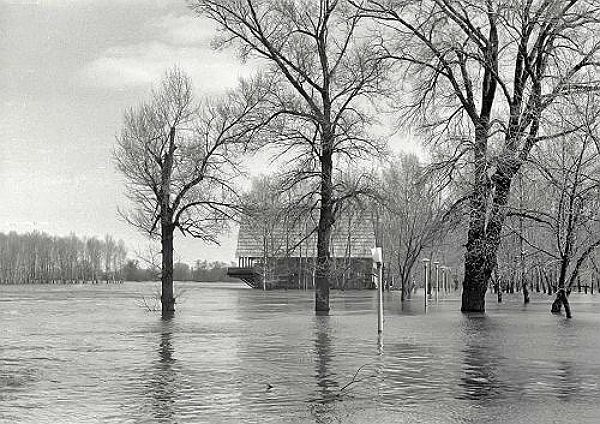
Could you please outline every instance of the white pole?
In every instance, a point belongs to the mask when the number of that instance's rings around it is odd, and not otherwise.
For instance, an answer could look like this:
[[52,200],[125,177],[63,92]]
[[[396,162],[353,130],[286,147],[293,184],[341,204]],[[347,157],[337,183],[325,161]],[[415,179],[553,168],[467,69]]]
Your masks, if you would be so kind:
[[377,273],[377,278],[378,308],[377,306],[378,314],[378,339],[381,346],[382,344],[381,338],[383,331],[383,270],[382,266],[383,262],[382,253],[382,247],[375,247],[371,249],[373,264],[375,268],[376,265]]
[[439,263],[440,262],[436,261],[433,263],[435,266],[435,270],[436,288],[436,300],[438,300],[439,292]]
[[441,283],[442,288],[442,292],[444,295],[445,297],[446,291],[446,268],[445,266],[441,266],[441,275],[442,285]]
[[383,284],[382,267],[381,263],[377,263],[378,277],[378,334],[383,334]]
[[444,270],[445,292],[448,293],[450,292],[449,281],[449,268],[447,267],[446,266]]
[[427,307],[427,294],[429,283],[429,263],[430,259],[426,258],[423,259],[425,276],[424,281],[424,302],[425,310]]

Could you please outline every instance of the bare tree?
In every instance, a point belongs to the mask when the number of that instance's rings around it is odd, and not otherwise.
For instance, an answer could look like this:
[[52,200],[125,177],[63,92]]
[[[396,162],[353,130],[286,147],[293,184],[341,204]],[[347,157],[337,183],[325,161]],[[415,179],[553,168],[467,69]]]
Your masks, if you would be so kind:
[[223,231],[230,216],[235,192],[232,181],[239,171],[236,161],[238,149],[252,133],[251,126],[245,118],[251,115],[256,103],[251,84],[242,84],[239,91],[230,93],[221,100],[206,100],[200,103],[194,99],[191,80],[178,68],[168,71],[157,89],[153,91],[150,100],[126,112],[122,132],[117,138],[115,158],[119,170],[125,178],[127,193],[133,205],[131,212],[122,214],[129,223],[151,237],[161,239],[162,273],[162,290],[161,301],[163,315],[169,315],[174,311],[173,272],[174,230],[179,229],[183,236],[189,235],[216,244],[218,235]]
[[263,287],[267,288],[271,285],[278,263],[277,258],[289,257],[290,252],[294,250],[297,241],[295,231],[298,227],[298,222],[304,222],[306,218],[301,215],[307,210],[293,198],[291,191],[281,191],[281,183],[277,175],[254,177],[250,190],[242,196],[243,221],[241,226],[245,230],[251,229],[247,236],[252,237],[257,245],[261,245],[262,256],[256,264],[262,268],[263,278]]
[[572,317],[567,295],[579,277],[582,267],[590,262],[594,253],[600,246],[600,216],[598,210],[598,200],[600,192],[600,180],[599,153],[592,134],[583,131],[568,135],[568,139],[542,143],[532,156],[534,167],[532,174],[537,176],[535,183],[537,193],[543,193],[528,204],[526,208],[509,210],[508,214],[537,224],[534,228],[520,234],[528,248],[545,257],[545,262],[559,268],[556,276],[557,296],[552,308],[553,312],[559,312],[564,304],[567,317]]
[[430,247],[435,243],[440,244],[448,231],[452,228],[453,222],[449,207],[449,199],[444,198],[434,182],[434,175],[426,173],[426,167],[420,164],[419,159],[414,155],[403,155],[391,162],[388,168],[384,170],[381,183],[381,196],[384,213],[380,222],[386,235],[383,249],[390,255],[388,260],[392,270],[398,274],[402,290],[402,300],[409,290],[409,283],[412,271],[416,262],[425,248]]
[[88,270],[89,281],[94,283],[98,283],[99,274],[102,270],[102,259],[103,249],[102,242],[95,237],[85,239],[85,262]]
[[127,249],[123,240],[119,240],[116,246],[115,250],[115,254],[113,258],[113,267],[116,271],[116,277],[121,283],[123,280],[123,275],[122,270],[125,265],[127,258]]
[[595,72],[598,62],[600,23],[600,4],[594,0],[553,1],[549,0],[484,0],[369,0],[360,5],[364,14],[379,21],[382,44],[390,58],[398,64],[404,78],[401,90],[409,95],[402,97],[402,106],[407,118],[425,130],[431,142],[446,147],[450,154],[446,163],[453,168],[468,167],[471,176],[470,215],[466,247],[462,302],[461,311],[485,311],[485,295],[491,275],[497,264],[497,253],[513,179],[537,142],[554,135],[545,127],[546,120],[554,120],[562,101],[567,97],[598,88]]
[[[106,246],[105,242],[94,237],[81,239],[73,234],[67,237],[51,236],[43,232],[35,231],[30,233],[20,234],[13,232],[6,234],[0,233],[0,284],[63,283],[72,283],[90,281],[96,281],[102,271],[102,262],[105,258]],[[124,246],[123,241],[119,240],[120,245]],[[111,236],[106,236],[109,238],[115,242]]]
[[110,278],[114,283],[115,277],[115,271],[114,265],[117,246],[116,242],[112,236],[106,233],[104,240],[104,252],[103,250],[104,258],[104,265],[105,279],[108,284]]
[[254,57],[266,64],[265,75],[271,86],[268,107],[273,121],[268,135],[269,145],[279,149],[279,157],[291,171],[291,183],[302,183],[308,180],[316,180],[315,201],[319,210],[317,237],[317,260],[315,296],[315,308],[317,312],[329,310],[330,238],[335,218],[335,205],[340,194],[336,191],[335,176],[344,162],[353,162],[377,152],[377,147],[365,131],[370,121],[366,106],[371,96],[381,94],[385,65],[359,26],[360,18],[347,0],[294,0],[279,2],[263,0],[189,0],[190,5],[196,12],[215,21],[221,29],[220,46],[234,45],[238,47],[243,57]]

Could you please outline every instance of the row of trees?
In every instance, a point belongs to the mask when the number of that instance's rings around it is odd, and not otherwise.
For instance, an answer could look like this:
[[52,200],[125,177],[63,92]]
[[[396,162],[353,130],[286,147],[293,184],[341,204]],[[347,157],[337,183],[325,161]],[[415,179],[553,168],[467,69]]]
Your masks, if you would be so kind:
[[[152,281],[160,279],[160,268],[145,262],[146,266],[141,265],[138,259],[128,259],[125,243],[107,234],[102,240],[95,237],[78,237],[72,234],[67,237],[52,236],[43,232],[36,231],[19,235],[14,231],[7,234],[0,233],[0,284],[30,284],[104,282],[141,281]],[[191,266],[182,262],[174,263],[174,279],[178,281],[220,282],[225,281],[232,281],[227,275],[228,264],[218,261],[212,262],[198,260]]]
[[[548,140],[538,145],[517,179],[517,190],[507,209],[507,218],[498,255],[498,263],[492,282],[498,292],[522,290],[525,302],[529,302],[529,290],[556,293],[562,288],[568,291],[575,285],[591,288],[598,276],[596,248],[600,245],[600,233],[598,205],[600,183],[599,152],[593,138],[580,134],[569,134],[570,140]],[[466,221],[464,211],[457,199],[461,198],[455,187],[451,190],[440,188],[435,165],[423,164],[416,155],[402,154],[391,159],[371,181],[374,195],[370,202],[355,202],[347,205],[356,212],[373,216],[377,222],[380,244],[385,248],[387,273],[408,294],[414,280],[422,280],[422,270],[418,265],[424,256],[452,267],[453,276],[460,275],[460,262],[463,254],[464,236],[459,230]],[[308,205],[298,206],[298,196],[285,190],[285,179],[279,174],[255,180],[249,193],[244,196],[244,209],[253,227],[263,229],[265,233],[265,254],[282,256],[298,242],[297,221],[312,223],[302,234],[315,230]],[[289,230],[292,243],[281,237],[272,238],[275,227]]]
[[107,235],[102,239],[91,237],[80,238],[73,234],[67,237],[52,236],[43,232],[36,231],[20,235],[13,231],[7,234],[0,233],[0,284],[11,284],[97,282],[103,280],[107,282],[119,281],[123,279],[122,270],[125,264],[127,252],[124,242]]
[[173,230],[212,241],[235,207],[232,177],[238,174],[237,159],[244,150],[268,146],[288,171],[288,186],[302,188],[301,199],[313,205],[318,217],[315,311],[329,311],[330,235],[341,203],[373,193],[359,184],[360,163],[386,151],[370,127],[379,108],[394,109],[403,128],[417,129],[434,152],[437,172],[468,216],[462,302],[462,311],[484,311],[486,291],[493,273],[498,269],[498,252],[504,236],[513,187],[540,143],[576,133],[593,136],[597,114],[589,105],[597,86],[600,10],[595,0],[554,1],[550,0],[334,0],[273,2],[265,0],[189,0],[189,5],[196,13],[215,22],[220,30],[216,45],[237,50],[243,58],[255,58],[261,67],[257,75],[217,102],[193,100],[190,81],[178,72],[171,72],[149,102],[128,113],[118,143],[117,160],[128,181],[130,195],[137,208],[129,217],[132,223],[163,242],[163,312],[172,313],[175,301],[172,294]]
[[588,286],[598,274],[598,260],[597,249],[600,245],[600,214],[599,210],[600,178],[600,151],[593,131],[570,133],[565,139],[541,144],[531,157],[526,172],[519,175],[517,196],[512,199],[507,212],[507,224],[504,232],[506,239],[502,250],[519,252],[513,260],[513,267],[508,266],[498,271],[510,272],[515,275],[522,286],[526,287],[532,273],[538,273],[538,279],[547,279],[552,274],[553,284],[560,291],[553,309],[558,310],[563,303],[568,308],[568,301],[562,292],[567,292],[584,277]]
[[[198,260],[191,266],[183,262],[174,262],[173,277],[175,281],[217,282],[224,282],[239,281],[227,276],[227,268],[232,265],[219,261],[209,262],[205,260]],[[123,280],[130,281],[153,281],[160,280],[161,275],[160,268],[152,265],[143,267],[137,259],[128,259],[122,270]]]
[[[491,282],[499,293],[503,287],[510,291],[521,290],[526,304],[529,300],[529,293],[533,288],[550,293],[570,292],[575,286],[592,288],[600,278],[598,246],[600,248],[600,150],[592,131],[573,133],[539,143],[517,177],[516,190],[506,209],[506,223],[502,232],[496,267]],[[435,175],[435,164],[422,165],[415,156],[402,155],[382,172],[382,186],[383,233],[387,235],[383,241],[388,265],[404,287],[410,278],[420,279],[422,271],[414,266],[423,257],[433,258],[453,267],[455,274],[460,266],[460,256],[463,252],[464,236],[458,229],[466,222],[465,209],[461,208],[460,193],[439,189]],[[569,301],[560,298],[561,305]]]
[[[338,139],[348,141],[351,146],[363,146],[364,135],[353,131],[367,114],[359,99],[365,97],[372,101],[385,94],[390,76],[398,84],[392,95],[397,101],[402,118],[423,131],[424,138],[444,156],[440,162],[450,181],[462,178],[469,217],[465,256],[462,311],[484,311],[485,295],[492,273],[498,266],[498,251],[502,237],[512,185],[537,144],[546,139],[581,131],[587,134],[592,127],[581,121],[596,120],[597,114],[589,108],[589,94],[597,89],[596,69],[598,65],[600,13],[597,3],[591,0],[556,1],[444,0],[292,1],[273,4],[260,0],[241,2],[193,1],[196,10],[220,24],[226,44],[237,43],[244,54],[254,54],[265,59],[297,99],[292,108],[295,114],[315,125],[318,171],[321,182],[319,236],[320,258],[327,259],[327,233],[335,219],[331,212],[333,155],[346,152],[331,149]],[[318,300],[327,298],[324,281],[317,289],[317,309],[328,309]],[[341,63],[347,73],[335,69]],[[336,107],[335,99],[341,99],[341,106]]]
[[468,178],[469,221],[466,247],[462,311],[484,311],[485,295],[492,273],[497,267],[497,255],[501,240],[512,186],[524,163],[529,160],[533,149],[541,140],[577,130],[578,119],[558,119],[573,116],[573,105],[585,100],[588,93],[597,89],[595,72],[600,44],[597,39],[600,20],[598,5],[593,1],[495,1],[447,0],[409,1],[368,1],[357,6],[371,19],[386,24],[382,44],[401,68],[414,76],[403,80],[404,86],[411,96],[400,105],[426,132],[427,140],[445,153],[449,176],[454,177],[457,171],[466,170]]
[[451,264],[458,270],[457,258],[447,254],[445,245],[451,241],[455,252],[461,244],[453,232],[462,218],[458,210],[453,209],[454,198],[440,189],[434,174],[414,155],[399,155],[384,168],[380,177],[377,209],[382,211],[379,224],[381,233],[380,244],[384,249],[386,265],[390,274],[395,276],[402,290],[403,297],[408,293],[414,279],[422,280],[419,263],[422,258],[441,259],[444,264]]
[[[506,209],[506,222],[502,232],[496,267],[491,282],[499,292],[503,286],[512,291],[521,288],[526,304],[533,287],[557,294],[561,306],[569,301],[560,295],[561,290],[567,293],[576,286],[593,287],[600,277],[598,248],[600,244],[600,151],[594,131],[588,127],[587,131],[576,131],[551,140],[544,140],[537,145],[517,177],[516,190]],[[384,169],[381,185],[383,191],[381,208],[384,212],[382,221],[387,262],[404,286],[408,281],[407,275],[420,278],[421,271],[414,266],[423,256],[432,257],[458,270],[465,235],[457,231],[466,220],[459,192],[440,189],[435,178],[436,164],[422,165],[416,157],[402,154],[388,169]],[[559,310],[559,302],[555,302],[554,309]]]

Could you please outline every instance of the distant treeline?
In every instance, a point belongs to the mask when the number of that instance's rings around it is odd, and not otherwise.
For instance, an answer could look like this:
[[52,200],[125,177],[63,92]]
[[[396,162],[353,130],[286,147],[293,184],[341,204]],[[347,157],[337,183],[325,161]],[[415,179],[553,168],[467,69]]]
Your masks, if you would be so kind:
[[[123,240],[115,240],[110,234],[101,239],[94,237],[79,237],[73,234],[66,237],[52,236],[43,232],[35,231],[30,233],[20,234],[13,232],[6,234],[0,232],[0,284],[29,284],[105,282],[138,281],[153,281],[160,280],[160,270],[154,266],[141,267],[139,260],[127,258],[127,249]],[[178,281],[203,281],[207,282],[224,281],[239,281],[227,277],[227,268],[229,264],[222,262],[210,262],[197,260],[193,266],[180,262],[174,264],[174,279]]]
[[230,266],[234,266],[236,264],[228,264],[220,261],[210,262],[203,260],[197,260],[192,268],[188,264],[179,262],[174,264],[174,280],[179,281],[199,281],[206,282],[229,281],[234,281],[239,282],[239,280],[227,276],[227,268]]
[[[202,260],[197,260],[194,265],[190,267],[187,263],[177,262],[174,264],[173,275],[175,281],[222,282],[240,281],[227,276],[227,268],[232,265],[221,261],[209,262]],[[160,270],[156,267],[141,267],[138,260],[131,259],[126,262],[123,268],[123,276],[126,281],[155,281],[160,280]]]
[[123,277],[122,270],[126,262],[127,250],[122,240],[116,240],[108,234],[102,240],[95,237],[86,237],[80,238],[74,234],[65,237],[53,236],[37,231],[25,234],[19,234],[12,232],[5,234],[0,232],[0,284],[66,283],[110,281],[121,281]]

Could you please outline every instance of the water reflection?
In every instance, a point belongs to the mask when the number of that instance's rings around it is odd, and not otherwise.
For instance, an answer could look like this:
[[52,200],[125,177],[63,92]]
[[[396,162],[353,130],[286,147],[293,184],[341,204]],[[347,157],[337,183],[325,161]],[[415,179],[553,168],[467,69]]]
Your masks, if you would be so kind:
[[492,325],[490,319],[484,316],[465,316],[463,331],[464,346],[462,350],[463,358],[463,374],[459,381],[459,386],[463,391],[456,396],[460,399],[483,401],[497,398],[502,391],[502,384],[498,376],[499,360],[494,341],[489,340],[488,336],[492,330]]
[[174,356],[175,351],[172,338],[174,323],[173,317],[163,317],[160,323],[159,330],[160,335],[157,353],[158,357],[153,365],[147,387],[149,392],[150,408],[153,416],[158,422],[169,423],[176,422],[175,404],[177,397],[179,386],[180,375],[174,366],[176,360]]
[[[550,374],[552,385],[557,398],[562,401],[576,400],[582,393],[581,387],[582,381],[581,377],[577,375],[577,367],[569,360],[561,358],[555,361],[556,366],[555,371]],[[565,351],[572,351],[577,344],[577,327],[574,326],[572,320],[564,319],[559,319],[557,322],[556,332],[553,338],[553,343],[560,347]]]
[[556,386],[558,399],[564,401],[569,401],[576,398],[580,390],[580,381],[576,374],[576,370],[571,362],[564,360],[559,360],[557,366],[557,374],[558,380]]
[[334,411],[334,406],[333,402],[339,399],[339,385],[331,368],[334,355],[332,347],[332,340],[330,324],[331,317],[323,315],[314,317],[315,327],[314,334],[315,370],[314,374],[317,386],[317,397],[311,401],[311,412],[317,423],[325,423],[332,422]]
[[384,297],[384,306],[385,314],[389,316],[391,314],[395,315],[412,316],[422,315],[424,313],[424,309],[423,298],[417,297],[410,299],[406,299],[403,301],[399,301],[399,298],[389,294]]

